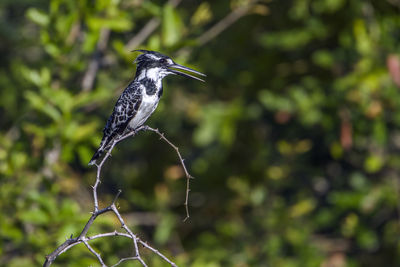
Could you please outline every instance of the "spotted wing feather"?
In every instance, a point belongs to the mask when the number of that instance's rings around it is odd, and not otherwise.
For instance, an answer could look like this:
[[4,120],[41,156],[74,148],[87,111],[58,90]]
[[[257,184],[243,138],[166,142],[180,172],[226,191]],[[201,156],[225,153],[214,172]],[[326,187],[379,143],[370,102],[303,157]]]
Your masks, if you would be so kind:
[[108,145],[113,141],[115,137],[122,134],[127,127],[131,119],[134,118],[137,112],[142,101],[142,95],[140,91],[140,84],[136,82],[131,82],[127,88],[124,91],[117,101],[112,113],[108,119],[105,127],[103,130],[103,137],[100,146],[93,156],[88,165],[93,165],[95,162],[103,153],[107,148]]

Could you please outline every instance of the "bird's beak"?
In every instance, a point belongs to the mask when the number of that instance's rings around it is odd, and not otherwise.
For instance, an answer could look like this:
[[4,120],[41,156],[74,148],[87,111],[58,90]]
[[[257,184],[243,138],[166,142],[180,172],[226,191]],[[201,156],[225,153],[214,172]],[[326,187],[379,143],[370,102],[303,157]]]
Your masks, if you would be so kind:
[[[190,68],[189,68],[175,63],[168,66],[168,69],[171,73],[179,75],[184,77],[188,77],[194,79],[204,82],[205,82],[204,80],[200,78],[193,75],[191,74],[193,73],[205,77],[206,75]],[[183,70],[189,72],[191,73],[188,73],[180,71],[181,70]]]

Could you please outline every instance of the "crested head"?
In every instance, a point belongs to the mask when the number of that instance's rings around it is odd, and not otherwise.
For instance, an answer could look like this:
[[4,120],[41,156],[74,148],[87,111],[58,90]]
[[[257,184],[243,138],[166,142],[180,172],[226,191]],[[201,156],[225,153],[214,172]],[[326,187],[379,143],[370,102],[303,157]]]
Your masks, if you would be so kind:
[[143,53],[135,59],[134,63],[137,63],[137,70],[135,79],[141,80],[145,78],[150,79],[154,81],[160,81],[166,76],[170,74],[175,74],[203,81],[203,80],[197,77],[184,72],[178,70],[183,70],[197,74],[202,76],[206,76],[205,75],[192,69],[183,66],[176,63],[169,57],[160,53],[155,51],[141,50],[133,50]]
[[133,50],[136,51],[144,53],[140,55],[135,59],[134,63],[138,63],[138,66],[143,66],[148,68],[155,67],[161,67],[169,65],[174,63],[171,58],[167,56],[155,51],[141,50]]
[[140,80],[144,78],[155,80],[161,79],[171,73],[168,70],[168,66],[174,64],[173,60],[169,57],[158,52],[145,50],[133,50],[144,53],[140,55],[135,59],[134,63],[137,63],[137,70],[136,77]]

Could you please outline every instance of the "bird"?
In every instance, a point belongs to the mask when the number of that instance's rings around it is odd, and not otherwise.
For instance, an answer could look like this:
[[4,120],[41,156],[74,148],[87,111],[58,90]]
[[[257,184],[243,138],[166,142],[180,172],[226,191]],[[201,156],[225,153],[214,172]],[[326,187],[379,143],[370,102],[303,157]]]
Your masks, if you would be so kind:
[[142,52],[133,62],[137,64],[135,77],[128,85],[118,99],[115,105],[112,113],[109,117],[103,131],[103,137],[99,146],[88,164],[93,166],[96,162],[109,147],[116,138],[137,129],[142,126],[155,110],[163,93],[162,79],[169,75],[178,75],[205,82],[204,80],[192,74],[194,74],[205,77],[206,75],[190,68],[175,63],[170,57],[155,51],[143,50],[135,50],[131,52]]

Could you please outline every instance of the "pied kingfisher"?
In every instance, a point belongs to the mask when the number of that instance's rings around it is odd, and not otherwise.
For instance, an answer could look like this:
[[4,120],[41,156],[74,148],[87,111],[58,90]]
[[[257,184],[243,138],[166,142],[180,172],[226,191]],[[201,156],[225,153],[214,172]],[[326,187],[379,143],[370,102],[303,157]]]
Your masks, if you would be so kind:
[[134,63],[137,63],[137,68],[135,78],[127,87],[117,101],[113,111],[109,118],[103,131],[103,137],[99,147],[88,164],[91,165],[95,164],[97,159],[101,156],[115,138],[138,128],[143,125],[156,108],[163,92],[162,79],[170,74],[176,74],[181,76],[188,77],[204,82],[204,80],[192,75],[178,70],[187,71],[202,76],[207,76],[199,72],[184,66],[177,64],[169,57],[155,51],[139,50],[134,50],[144,53],[137,57]]

